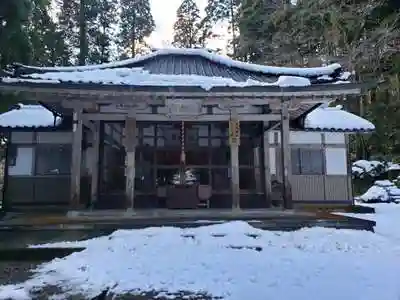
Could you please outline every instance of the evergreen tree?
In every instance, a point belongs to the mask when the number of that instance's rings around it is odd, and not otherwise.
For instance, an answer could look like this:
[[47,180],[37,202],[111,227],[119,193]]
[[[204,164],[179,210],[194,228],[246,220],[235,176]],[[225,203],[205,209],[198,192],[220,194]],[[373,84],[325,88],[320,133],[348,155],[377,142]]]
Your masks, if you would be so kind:
[[111,48],[114,42],[115,42],[113,24],[116,24],[117,20],[117,0],[97,0],[91,7],[90,14],[87,18],[88,34],[88,46],[89,44],[88,59],[89,63],[104,63],[110,61],[112,54]]
[[63,48],[62,54],[60,55],[61,65],[69,65],[74,63],[73,57],[76,50],[79,46],[79,27],[77,22],[79,14],[79,4],[78,0],[59,0],[55,3],[60,10],[57,16],[58,21],[57,23],[57,27],[59,31],[59,34],[65,45]]
[[149,36],[155,30],[155,23],[150,8],[149,0],[121,0],[120,15],[120,23],[121,31],[120,31],[118,44],[122,51],[121,56],[128,56],[135,57],[138,51],[139,45],[144,43],[145,38]]
[[0,3],[0,66],[3,67],[10,63],[17,61],[25,63],[29,63],[31,59],[31,48],[27,26],[29,23],[29,19],[31,8],[31,0],[2,0]]
[[194,0],[183,0],[177,11],[177,19],[174,25],[174,35],[173,42],[174,46],[186,48],[205,47],[205,41],[207,36],[202,29],[204,29],[205,22],[200,18],[200,13],[198,8]]
[[64,45],[61,33],[58,31],[56,26],[48,14],[51,5],[50,0],[33,0],[32,3],[28,29],[32,52],[32,61],[37,65],[55,65],[61,63],[59,58],[62,54],[64,50]]
[[79,28],[79,52],[78,61],[79,65],[86,65],[86,61],[88,56],[89,49],[88,42],[88,32],[87,28],[88,18],[88,13],[90,5],[88,2],[91,0],[80,0],[79,7],[79,16],[78,20]]
[[[376,132],[368,137],[368,141],[371,154],[379,155],[400,156],[400,149],[397,145],[400,135],[400,83],[398,74],[400,70],[400,55],[398,50],[400,37],[400,11],[398,2],[391,0],[370,0],[346,1],[324,0],[298,0],[296,6],[279,6],[274,10],[269,11],[265,1],[243,1],[239,20],[240,28],[240,51],[246,59],[263,63],[281,64],[303,66],[316,66],[322,63],[339,62],[344,68],[356,73],[354,80],[362,82],[375,81],[381,81],[385,83],[369,94],[367,98],[355,97],[347,97],[346,105],[348,109],[371,120],[376,125]],[[360,151],[358,141],[356,147],[357,158],[366,151]]]
[[[31,17],[32,2],[29,0],[2,0],[0,3],[0,68],[3,69],[9,64],[16,62],[20,62],[28,64],[32,62],[32,44],[30,40],[29,28]],[[16,96],[0,94],[0,112],[8,111],[9,107],[18,101]]]
[[217,23],[225,22],[227,21],[229,25],[228,29],[231,36],[230,42],[232,49],[232,56],[235,57],[237,56],[237,38],[239,35],[238,18],[239,8],[242,1],[240,0],[209,0],[205,9],[206,13],[207,22],[209,22],[210,27]]

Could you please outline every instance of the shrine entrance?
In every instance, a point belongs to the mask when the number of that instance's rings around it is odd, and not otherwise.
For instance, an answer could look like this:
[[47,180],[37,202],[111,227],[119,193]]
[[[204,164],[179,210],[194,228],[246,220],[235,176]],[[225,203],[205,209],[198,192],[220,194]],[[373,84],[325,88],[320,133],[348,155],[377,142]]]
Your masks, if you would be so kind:
[[211,196],[217,192],[227,195],[231,195],[229,170],[230,164],[228,137],[228,126],[227,122],[203,123],[178,121],[174,122],[164,122],[156,124],[143,122],[137,124],[138,136],[136,152],[136,197],[135,202],[140,204],[140,197],[142,196],[156,193],[158,203],[161,207],[176,208],[185,208],[208,207]]
[[[163,122],[143,122],[137,122],[136,133],[137,141],[135,155],[135,208],[206,208],[210,207],[223,208],[232,208],[231,165],[229,139],[229,122],[193,122],[185,121]],[[125,152],[123,144],[123,123],[103,122],[104,136],[102,150],[99,202],[105,208],[118,208],[126,206],[125,195]],[[262,148],[256,133],[260,124],[248,122],[241,125],[241,143],[239,149],[240,192],[244,198],[260,196],[260,202],[265,202],[265,191],[263,183],[263,173]]]

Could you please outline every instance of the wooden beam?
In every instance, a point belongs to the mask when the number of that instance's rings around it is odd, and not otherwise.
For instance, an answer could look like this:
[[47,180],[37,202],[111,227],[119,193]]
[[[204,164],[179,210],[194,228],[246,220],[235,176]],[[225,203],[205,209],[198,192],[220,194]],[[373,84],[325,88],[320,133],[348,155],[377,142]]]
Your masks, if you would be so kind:
[[281,108],[281,126],[280,130],[281,142],[282,176],[283,190],[283,209],[292,209],[293,207],[292,191],[291,182],[291,153],[290,140],[289,117],[289,110],[288,112],[289,104],[289,99],[282,99]]
[[[115,104],[115,103],[122,104],[132,105],[132,103],[144,103],[151,105],[164,106],[167,100],[167,99],[181,97],[189,101],[192,100],[203,99],[203,105],[218,105],[222,103],[225,103],[229,105],[237,106],[245,104],[256,105],[266,105],[279,106],[281,97],[289,97],[284,95],[264,96],[261,94],[245,95],[239,94],[241,95],[229,94],[228,93],[223,95],[210,96],[206,94],[201,95],[188,95],[184,96],[176,95],[163,96],[150,98],[139,97],[134,95],[128,96],[109,96],[101,98],[94,96],[89,97],[85,96],[75,96],[83,99],[80,101],[94,102],[100,105]],[[318,95],[306,94],[303,96],[297,96],[294,100],[296,104],[305,103],[320,103],[329,100],[333,100],[339,95],[334,94],[330,96],[325,94]],[[52,102],[59,102],[60,98],[53,96],[47,101]]]
[[[203,106],[228,105],[228,106],[253,105],[269,105],[271,109],[280,109],[280,99],[284,96],[276,96],[264,98],[259,95],[254,95],[253,97],[245,96],[232,99],[235,95],[220,97],[210,97],[202,95],[204,97],[200,97]],[[99,99],[98,97],[94,97],[88,99],[83,96],[74,96],[77,97],[82,97],[81,101],[76,101],[76,99],[67,101],[68,102],[74,102],[85,108],[90,109],[93,107],[93,103],[99,106],[106,105],[115,104],[128,105],[144,103],[148,105],[164,106],[168,98],[152,98],[146,99],[142,97],[137,99],[135,96],[127,97],[111,97]],[[297,106],[305,103],[316,104],[337,99],[336,95],[331,96],[321,95],[322,96],[314,95],[308,95],[310,96],[298,97],[291,100],[292,106]],[[58,102],[61,100],[56,96],[51,96],[49,100],[38,97],[38,99],[45,103]],[[187,101],[200,99],[198,97],[186,97]],[[74,106],[74,103],[70,103],[66,106]],[[60,98],[64,99],[65,95]]]
[[65,100],[64,98],[61,103],[64,108],[71,109],[78,109],[87,110],[93,112],[97,112],[99,109],[99,107],[97,103],[93,101],[78,101],[80,102],[69,100]]
[[74,112],[73,121],[74,119],[73,130],[72,158],[71,175],[71,187],[70,204],[73,209],[79,208],[80,202],[81,180],[82,149],[83,127],[82,110],[78,110]]
[[120,104],[145,103],[149,105],[165,105],[166,99],[180,97],[188,100],[193,99],[203,99],[203,105],[217,105],[223,102],[229,103],[230,101],[234,101],[234,104],[270,105],[271,109],[280,109],[280,98],[285,97],[295,97],[292,104],[297,105],[304,103],[311,103],[316,104],[333,100],[340,96],[347,95],[358,95],[360,91],[352,90],[328,92],[305,92],[301,95],[296,94],[290,95],[286,93],[277,93],[273,94],[263,93],[215,93],[211,94],[203,93],[195,93],[159,94],[155,95],[150,93],[144,96],[137,92],[132,92],[128,95],[120,95],[118,92],[112,95],[92,94],[68,94],[68,90],[63,90],[61,93],[51,92],[44,89],[41,93],[35,92],[23,92],[23,97],[33,101],[40,101],[46,103],[58,103],[66,99],[70,102],[80,103],[86,107],[91,107],[94,103],[98,105],[113,104],[117,103]]
[[89,129],[90,131],[94,132],[95,130],[95,126],[92,121],[86,120],[83,119],[83,115],[82,114],[82,119],[83,125]]
[[[141,114],[137,113],[136,116],[136,121],[150,121],[159,122],[184,121],[226,121],[226,122],[230,120],[230,115],[228,114],[198,115],[200,116],[168,116],[160,114]],[[127,117],[128,113],[120,114],[98,113],[88,113],[82,115],[85,121],[93,120],[116,121],[124,121]],[[242,114],[237,116],[238,120],[243,121],[278,121],[282,118],[277,114],[267,114],[263,115],[259,114]]]
[[127,205],[127,209],[132,210],[134,209],[135,185],[135,159],[136,137],[136,120],[133,116],[128,116],[125,121],[125,146],[126,156],[125,160],[126,168],[125,172],[126,178],[126,191]]
[[239,182],[240,184],[239,175],[240,177],[239,170],[239,156],[240,134],[240,124],[238,119],[238,115],[235,108],[231,108],[230,129],[230,154],[231,160],[230,158],[231,168],[231,180],[232,202],[232,209],[236,210],[240,209],[240,187]]
[[[269,135],[269,131],[264,131],[263,135],[263,139],[264,167],[265,188],[265,192],[267,207],[271,207],[272,205],[272,193],[271,176],[270,155],[270,148]],[[266,122],[265,121],[264,126],[265,127],[266,127],[270,125]]]
[[100,160],[99,162],[100,154],[100,137],[101,139],[100,132],[100,121],[96,121],[94,125],[93,138],[93,151],[92,164],[91,185],[91,204],[92,208],[94,204],[98,201],[98,193],[99,173],[99,166]]
[[128,87],[110,86],[98,85],[103,88],[95,88],[89,84],[85,90],[85,85],[76,84],[76,86],[65,87],[55,84],[49,85],[34,83],[30,84],[25,83],[7,84],[0,84],[0,90],[12,92],[49,93],[55,94],[62,93],[77,96],[118,97],[127,96],[131,97],[131,102],[140,97],[147,97],[153,100],[155,97],[188,98],[198,97],[217,98],[221,97],[232,98],[248,98],[257,97],[261,98],[276,97],[323,97],[347,95],[360,95],[365,87],[365,85],[352,83],[337,85],[329,84],[306,87],[292,87],[284,88],[255,86],[244,89],[238,88],[226,88],[226,91],[218,91],[219,88],[215,88],[214,91],[209,91],[196,87],[187,87],[187,91],[181,91],[186,88],[182,88],[167,87],[159,89],[159,91],[155,90],[150,87]]

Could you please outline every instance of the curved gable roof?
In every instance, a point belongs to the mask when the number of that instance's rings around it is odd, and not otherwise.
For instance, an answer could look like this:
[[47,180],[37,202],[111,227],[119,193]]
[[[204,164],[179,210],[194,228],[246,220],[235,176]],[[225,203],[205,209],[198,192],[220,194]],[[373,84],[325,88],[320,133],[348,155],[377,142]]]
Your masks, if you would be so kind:
[[0,128],[30,128],[51,127],[55,127],[60,125],[62,121],[62,118],[54,115],[51,111],[40,105],[33,105],[17,104],[14,108],[4,113],[0,114]]
[[308,68],[301,68],[269,66],[247,63],[234,60],[226,56],[211,53],[203,49],[173,49],[158,50],[152,53],[131,59],[97,65],[64,67],[39,67],[16,64],[13,65],[14,76],[17,77],[37,73],[60,72],[70,72],[122,68],[141,68],[153,74],[182,75],[197,75],[209,77],[220,77],[231,78],[235,81],[246,81],[250,79],[263,82],[275,82],[279,76],[295,76],[309,78],[312,83],[322,83],[331,82],[339,80],[347,80],[343,76],[342,67],[338,64],[332,64],[324,67]]

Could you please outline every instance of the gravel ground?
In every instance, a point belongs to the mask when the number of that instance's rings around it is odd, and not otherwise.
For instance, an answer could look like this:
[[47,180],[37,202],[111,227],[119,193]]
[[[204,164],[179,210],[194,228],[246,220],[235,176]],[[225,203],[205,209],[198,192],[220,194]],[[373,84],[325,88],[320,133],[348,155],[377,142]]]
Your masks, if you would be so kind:
[[0,285],[20,283],[26,281],[32,274],[30,270],[34,269],[41,263],[35,262],[8,262],[0,261]]

